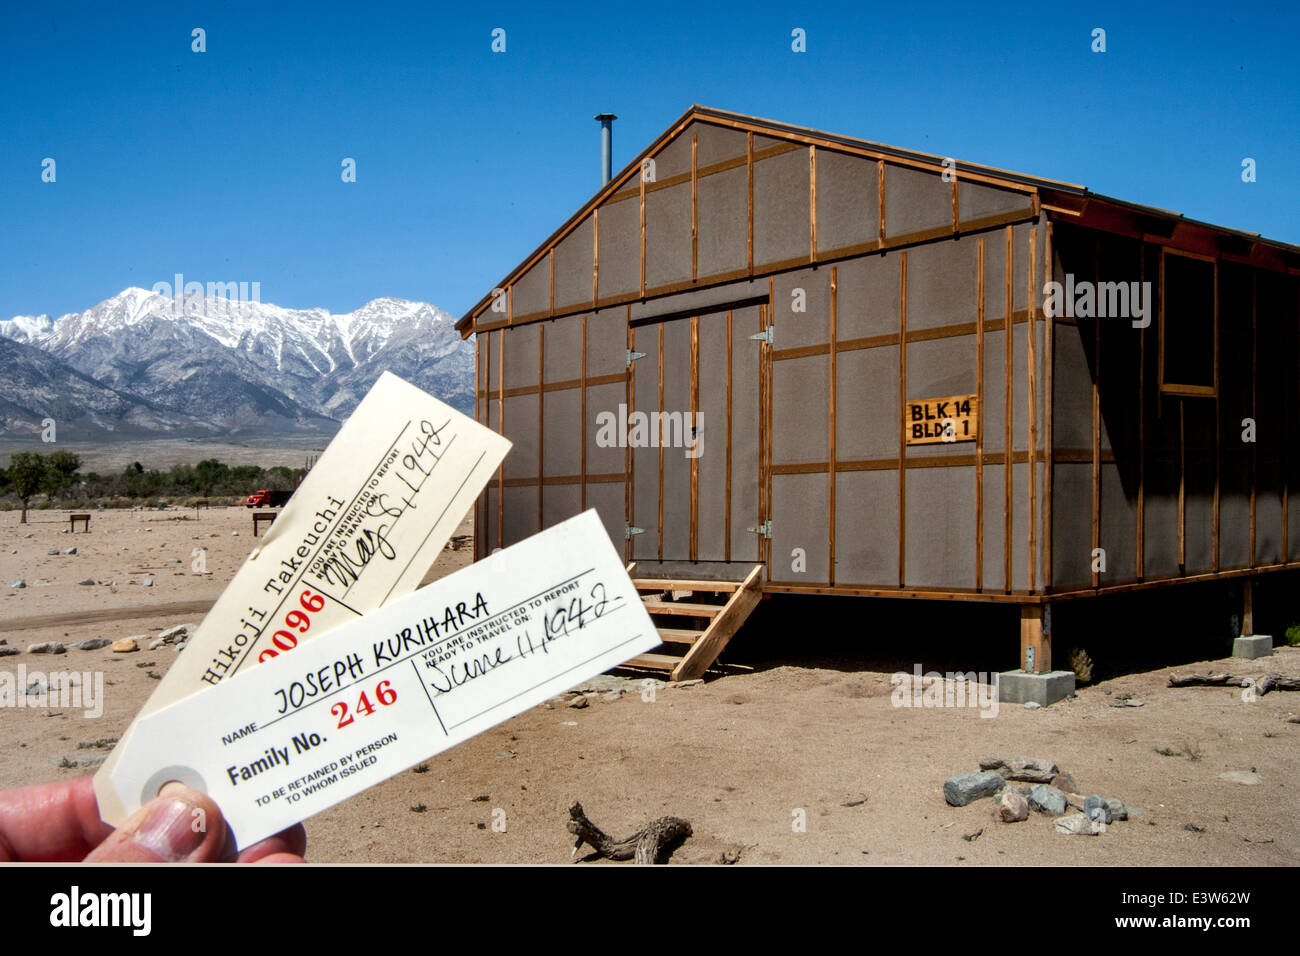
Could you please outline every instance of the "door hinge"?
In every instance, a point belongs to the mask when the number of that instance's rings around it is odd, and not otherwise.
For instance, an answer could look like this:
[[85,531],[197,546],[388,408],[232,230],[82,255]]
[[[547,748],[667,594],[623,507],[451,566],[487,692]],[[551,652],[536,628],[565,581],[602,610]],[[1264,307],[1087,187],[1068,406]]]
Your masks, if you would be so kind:
[[757,527],[747,527],[746,531],[752,533],[760,534],[767,539],[772,539],[772,524],[771,519],[763,521],[763,524]]
[[643,534],[645,529],[627,524],[625,524],[625,540],[630,540],[634,535]]
[[760,340],[771,346],[774,344],[774,326],[768,325],[764,331],[750,335],[748,339],[755,340]]
[[635,351],[631,349],[626,349],[626,367],[630,368],[633,362],[646,356],[646,353]]

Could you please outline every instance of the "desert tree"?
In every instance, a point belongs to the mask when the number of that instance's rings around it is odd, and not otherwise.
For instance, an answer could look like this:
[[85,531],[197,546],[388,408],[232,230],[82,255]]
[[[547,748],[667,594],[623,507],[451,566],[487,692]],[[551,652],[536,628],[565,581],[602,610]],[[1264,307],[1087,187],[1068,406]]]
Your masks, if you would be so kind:
[[80,456],[65,450],[59,450],[48,455],[45,460],[45,487],[49,494],[53,496],[58,495],[75,483],[81,463]]
[[27,513],[31,497],[40,491],[46,480],[47,469],[44,457],[39,454],[30,452],[19,452],[12,455],[9,470],[9,478],[14,491],[22,503],[20,523],[27,523]]

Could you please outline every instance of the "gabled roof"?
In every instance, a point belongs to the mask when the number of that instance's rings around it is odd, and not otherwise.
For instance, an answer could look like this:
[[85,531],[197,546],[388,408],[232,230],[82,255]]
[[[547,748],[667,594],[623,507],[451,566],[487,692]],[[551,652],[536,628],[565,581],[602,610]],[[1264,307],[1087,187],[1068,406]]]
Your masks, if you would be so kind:
[[[626,185],[627,181],[638,173],[645,159],[655,154],[692,122],[702,121],[803,144],[850,151],[870,158],[885,159],[939,172],[946,169],[999,186],[1039,193],[1047,210],[1079,217],[1090,205],[1101,204],[1108,212],[1135,215],[1142,222],[1161,221],[1170,232],[1175,225],[1184,224],[1211,232],[1240,247],[1259,244],[1281,252],[1292,272],[1300,271],[1300,246],[1263,238],[1258,234],[1219,226],[1186,217],[1179,213],[1105,196],[1078,185],[891,146],[695,104],[625,166],[615,176],[494,287],[500,289],[506,288],[537,262],[590,213]],[[456,329],[467,336],[470,322],[493,301],[490,291],[457,321]]]

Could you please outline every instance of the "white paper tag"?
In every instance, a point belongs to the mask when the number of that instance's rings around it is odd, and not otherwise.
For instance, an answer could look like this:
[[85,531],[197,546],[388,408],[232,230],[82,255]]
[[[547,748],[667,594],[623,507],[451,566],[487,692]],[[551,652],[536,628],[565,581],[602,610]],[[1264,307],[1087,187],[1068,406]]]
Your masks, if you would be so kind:
[[596,511],[590,509],[249,671],[142,719],[110,780],[128,813],[154,797],[163,783],[175,779],[214,797],[241,848],[307,818],[659,644],[661,640]]
[[117,826],[128,814],[106,782],[143,718],[190,695],[213,688],[259,663],[287,655],[331,630],[415,589],[508,451],[510,442],[390,372],[385,372],[363,399],[250,554],[98,772],[95,787],[103,820]]

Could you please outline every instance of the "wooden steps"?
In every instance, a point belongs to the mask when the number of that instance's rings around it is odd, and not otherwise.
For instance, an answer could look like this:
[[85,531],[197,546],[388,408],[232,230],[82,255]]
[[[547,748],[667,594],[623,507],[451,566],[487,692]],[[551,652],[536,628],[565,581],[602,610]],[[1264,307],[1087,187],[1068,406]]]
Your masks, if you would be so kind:
[[[633,583],[641,594],[647,611],[652,615],[664,643],[653,651],[627,661],[622,668],[657,672],[674,681],[693,679],[702,675],[713,663],[761,599],[761,565],[754,565],[742,581],[726,581],[681,578],[633,577]],[[683,600],[673,600],[673,594],[685,595]]]
[[741,586],[741,582],[723,581],[715,581],[698,579],[660,578],[634,578],[633,583],[640,590],[648,591],[683,590],[721,593],[734,591]]
[[713,618],[720,612],[722,606],[706,604],[653,600],[644,600],[646,610],[653,614],[657,614]]

